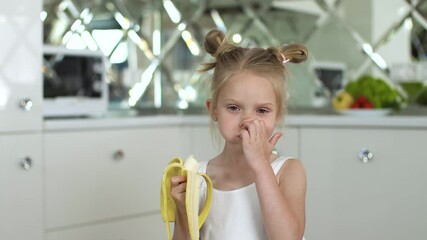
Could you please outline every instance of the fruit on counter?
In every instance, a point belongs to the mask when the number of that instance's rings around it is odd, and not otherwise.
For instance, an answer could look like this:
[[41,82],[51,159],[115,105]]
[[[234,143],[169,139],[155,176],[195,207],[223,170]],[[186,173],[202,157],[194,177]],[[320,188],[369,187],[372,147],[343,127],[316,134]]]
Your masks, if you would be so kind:
[[334,97],[332,101],[333,108],[337,110],[342,110],[349,109],[354,102],[354,100],[353,98],[348,92],[344,91],[339,91]]
[[350,107],[350,108],[355,109],[370,109],[374,108],[374,105],[364,96],[359,96],[353,103]]
[[404,95],[399,92],[396,88],[385,81],[385,80],[368,75],[363,75],[357,79],[349,82],[345,87],[344,90],[350,94],[353,98],[357,99],[361,96],[364,96],[373,106],[373,108],[389,108],[397,110],[401,108],[406,101]]

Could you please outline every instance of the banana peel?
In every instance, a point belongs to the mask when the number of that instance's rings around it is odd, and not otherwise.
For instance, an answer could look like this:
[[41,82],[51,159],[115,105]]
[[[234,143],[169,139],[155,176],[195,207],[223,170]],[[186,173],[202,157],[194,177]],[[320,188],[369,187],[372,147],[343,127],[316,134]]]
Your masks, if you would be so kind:
[[[169,240],[172,238],[170,227],[170,222],[175,222],[176,214],[176,206],[171,194],[171,177],[180,175],[181,176],[187,176],[187,181],[185,201],[188,225],[191,240],[199,240],[199,231],[204,222],[205,221],[210,209],[212,201],[212,183],[209,177],[203,173],[199,173],[199,163],[191,155],[185,162],[180,158],[175,158],[170,161],[164,171],[161,186],[161,201],[160,206],[162,218],[166,225],[167,234]],[[207,186],[206,202],[199,216],[199,210],[200,180],[200,176],[205,179]]]

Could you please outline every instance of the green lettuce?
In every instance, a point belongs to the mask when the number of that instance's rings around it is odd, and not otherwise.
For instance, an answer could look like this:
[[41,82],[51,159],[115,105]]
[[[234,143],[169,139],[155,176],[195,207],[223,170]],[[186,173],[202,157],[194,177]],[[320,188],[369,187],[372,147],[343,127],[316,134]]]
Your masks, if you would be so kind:
[[400,109],[404,102],[406,101],[404,96],[395,88],[387,83],[385,80],[368,75],[363,75],[357,79],[349,82],[345,87],[344,91],[346,91],[356,99],[361,96],[365,96],[374,106],[374,108],[389,108],[397,110]]

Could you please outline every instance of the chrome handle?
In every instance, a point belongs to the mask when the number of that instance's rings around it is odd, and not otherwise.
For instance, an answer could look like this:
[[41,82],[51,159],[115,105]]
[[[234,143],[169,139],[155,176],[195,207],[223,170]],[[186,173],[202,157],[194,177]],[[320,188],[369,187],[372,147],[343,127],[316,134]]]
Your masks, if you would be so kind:
[[33,162],[31,158],[27,156],[28,157],[26,157],[22,160],[21,160],[20,164],[23,169],[25,170],[29,170],[32,166],[33,163],[31,162]]
[[358,156],[360,160],[364,163],[366,163],[370,160],[372,160],[374,156],[372,152],[365,148],[364,147],[361,151],[360,149]]
[[125,154],[123,150],[120,149],[116,151],[113,154],[113,159],[117,161],[123,160],[125,156]]
[[30,111],[32,109],[33,105],[33,103],[31,99],[27,98],[23,99],[19,102],[19,104],[20,108],[24,110],[25,111]]

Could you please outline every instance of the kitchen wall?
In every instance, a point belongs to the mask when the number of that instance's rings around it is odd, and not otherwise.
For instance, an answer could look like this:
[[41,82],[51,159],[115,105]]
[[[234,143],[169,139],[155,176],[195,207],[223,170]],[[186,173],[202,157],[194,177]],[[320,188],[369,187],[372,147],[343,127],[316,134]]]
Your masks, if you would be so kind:
[[[197,65],[210,59],[202,53],[196,54],[189,51],[191,45],[200,51],[200,44],[206,31],[214,27],[227,29],[230,34],[239,33],[243,38],[241,45],[256,44],[262,46],[269,46],[281,43],[303,42],[310,48],[311,56],[307,63],[299,66],[290,66],[291,105],[312,107],[314,92],[318,91],[320,87],[313,70],[317,64],[328,62],[344,63],[347,67],[347,80],[356,78],[365,72],[387,77],[387,67],[391,64],[411,61],[410,46],[410,21],[399,24],[411,8],[405,0],[382,0],[340,1],[339,5],[335,0],[319,1],[277,1],[269,2],[245,1],[239,4],[232,1],[199,2],[189,1],[181,1],[173,2],[181,15],[175,24],[162,5],[137,2],[124,2],[116,5],[102,1],[97,5],[90,1],[72,1],[73,7],[63,10],[60,20],[55,22],[55,16],[59,16],[57,9],[60,0],[45,0],[45,9],[49,14],[45,21],[45,40],[60,43],[61,35],[67,35],[67,27],[72,25],[71,8],[92,17],[85,26],[87,31],[113,28],[119,32],[128,27],[136,33],[132,35],[124,36],[117,50],[126,45],[128,51],[126,61],[114,65],[110,80],[115,106],[121,106],[128,101],[127,91],[142,81],[149,82],[136,106],[137,108],[154,107],[176,107],[179,102],[187,103],[191,106],[203,106],[210,75],[196,74]],[[152,78],[141,80],[150,64],[156,68]],[[156,66],[150,52],[157,54],[159,50],[160,65]],[[178,28],[179,23],[186,23],[185,27]],[[193,90],[198,94],[191,98]],[[124,23],[119,23],[121,19],[125,19]],[[52,36],[57,36],[56,40],[52,40]],[[420,4],[424,9],[426,4]]]

